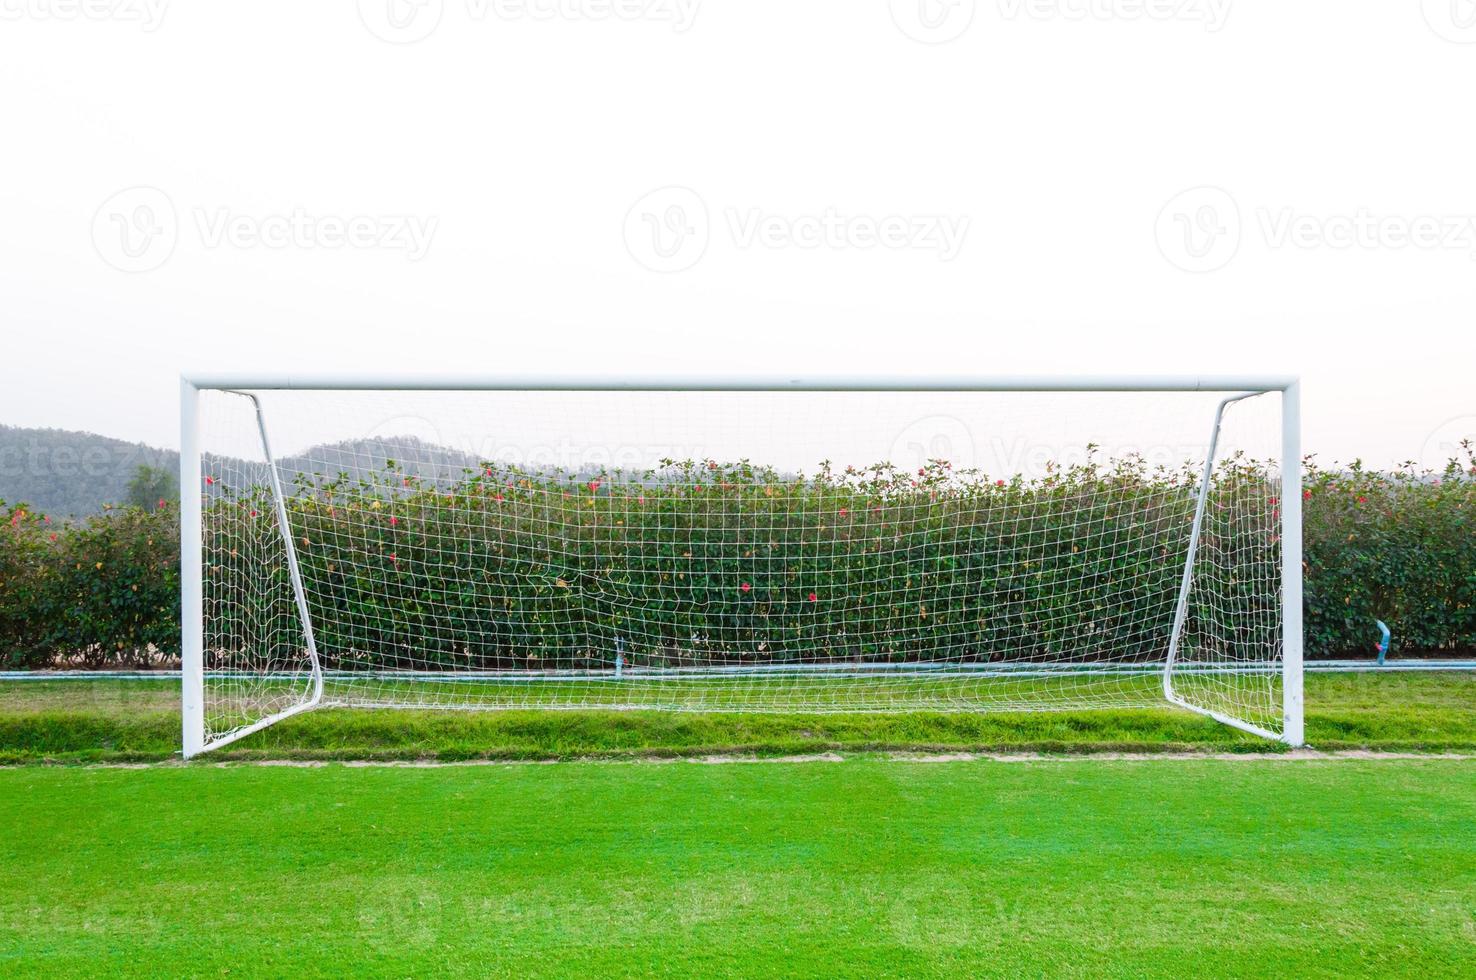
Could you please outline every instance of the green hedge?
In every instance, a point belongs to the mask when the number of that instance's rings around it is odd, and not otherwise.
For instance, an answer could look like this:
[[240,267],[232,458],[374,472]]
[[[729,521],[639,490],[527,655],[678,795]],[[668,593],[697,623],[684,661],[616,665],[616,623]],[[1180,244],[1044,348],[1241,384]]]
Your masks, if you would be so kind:
[[4,521],[0,528],[0,663],[7,669],[81,667],[90,668],[155,666],[176,661],[179,642],[178,512],[176,506],[161,501],[157,509],[114,508],[80,522],[61,524],[24,506],[0,506]]
[[[445,668],[581,668],[607,664],[619,638],[629,664],[666,667],[690,662],[777,663],[815,657],[905,661],[949,657],[989,659],[992,651],[1009,650],[1014,658],[1061,656],[1086,647],[1121,657],[1158,656],[1181,570],[1160,556],[1183,548],[1194,510],[1193,474],[1149,471],[1140,460],[1108,466],[1082,465],[1034,482],[993,481],[954,474],[941,462],[909,474],[888,467],[796,478],[742,464],[680,463],[635,478],[536,474],[488,466],[450,487],[425,485],[393,468],[368,479],[305,480],[291,498],[293,532],[326,668],[385,667],[412,654],[421,666]],[[217,487],[206,538],[207,577],[220,581],[222,594],[240,594],[260,571],[259,557],[271,536],[270,499],[261,491]],[[288,591],[280,582],[276,607],[217,605],[217,626],[224,637],[260,637],[263,618],[280,616]],[[1236,488],[1266,498],[1257,473],[1230,474]],[[1138,588],[1139,603],[1120,601],[1125,580]],[[281,631],[278,657],[291,658],[291,635]],[[1125,535],[1136,544],[1130,552],[1114,546]]]
[[1469,455],[1462,463],[1452,462],[1442,474],[1367,471],[1356,464],[1344,471],[1324,471],[1310,465],[1307,471],[1304,528],[1306,650],[1309,656],[1322,657],[1370,653],[1377,636],[1372,620],[1381,619],[1391,627],[1396,654],[1470,652],[1476,645],[1476,478],[1476,464],[1471,459]]
[[[882,467],[795,479],[744,464],[680,463],[641,478],[535,475],[489,466],[450,488],[425,485],[393,468],[372,479],[301,480],[292,501],[294,534],[319,623],[321,649],[358,652],[328,667],[370,666],[417,635],[467,637],[438,646],[447,666],[574,665],[619,635],[634,663],[660,664],[679,645],[738,660],[765,644],[769,660],[800,651],[881,659],[924,658],[945,640],[957,656],[986,623],[991,644],[1020,656],[1055,654],[1085,645],[1127,656],[1161,656],[1163,603],[1178,583],[1174,562],[1146,558],[1179,550],[1192,515],[1196,473],[1155,470],[1133,460],[1073,467],[1040,480],[998,483],[934,464],[915,474]],[[1389,623],[1401,654],[1468,652],[1476,641],[1476,464],[1469,458],[1438,475],[1308,467],[1305,475],[1306,653],[1313,659],[1371,654],[1377,617]],[[0,507],[0,662],[9,668],[146,666],[170,662],[178,646],[177,512],[162,500],[158,508],[117,508],[80,523],[57,524],[23,506]],[[250,633],[246,619],[294,618],[269,503],[259,489],[210,486],[206,573],[226,593],[272,569],[273,587],[236,608],[216,608],[213,621],[224,634]],[[1203,568],[1201,582],[1247,613],[1266,599],[1234,562],[1264,563],[1276,546],[1273,533],[1253,536],[1274,488],[1259,467],[1239,460],[1221,472],[1203,542],[1207,555],[1231,541],[1257,540],[1253,554],[1226,549]],[[278,630],[279,656],[293,657],[294,633]],[[1137,602],[1124,605],[1119,585],[1130,579]],[[1126,529],[1136,550],[1116,547]]]

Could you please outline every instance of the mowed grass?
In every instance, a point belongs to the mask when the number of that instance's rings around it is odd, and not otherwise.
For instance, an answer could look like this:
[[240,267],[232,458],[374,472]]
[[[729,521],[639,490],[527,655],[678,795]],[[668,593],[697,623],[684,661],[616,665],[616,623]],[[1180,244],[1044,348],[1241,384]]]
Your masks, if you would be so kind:
[[1476,766],[1465,760],[1182,759],[901,762],[869,757],[831,763],[473,765],[425,768],[345,766],[14,767],[0,771],[0,974],[86,976],[911,976],[1476,976]]
[[[285,720],[207,757],[211,759],[548,759],[700,756],[714,754],[778,755],[832,751],[904,750],[909,751],[1159,752],[1180,751],[1280,752],[1282,747],[1166,704],[1157,708],[1021,713],[913,712],[854,714],[704,713],[506,710],[481,712],[418,710],[320,709]],[[0,763],[158,761],[177,756],[180,738],[177,683],[171,681],[0,681]],[[1307,738],[1313,748],[1397,751],[1476,751],[1476,672],[1309,674],[1306,681]]]

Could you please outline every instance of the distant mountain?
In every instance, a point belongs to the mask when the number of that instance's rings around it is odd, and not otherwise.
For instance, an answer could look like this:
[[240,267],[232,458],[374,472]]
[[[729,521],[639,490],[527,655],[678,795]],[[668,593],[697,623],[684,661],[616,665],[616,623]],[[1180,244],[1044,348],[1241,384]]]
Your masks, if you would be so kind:
[[27,502],[39,512],[57,516],[84,516],[101,510],[104,504],[126,500],[129,483],[140,464],[177,471],[178,452],[87,433],[53,429],[0,426],[0,499],[10,503]]
[[[140,464],[177,472],[178,452],[76,431],[0,426],[0,501],[29,503],[37,512],[60,517],[82,517],[102,510],[104,505],[127,500],[128,485]],[[456,482],[481,463],[474,456],[409,436],[392,436],[379,439],[355,440],[319,446],[279,459],[279,474],[289,493],[299,475],[335,476],[345,472],[351,480],[384,473],[391,460],[397,473],[416,477],[424,483]],[[230,472],[234,482],[268,482],[264,465],[206,454],[202,464],[206,472]]]
[[[399,476],[415,477],[421,485],[449,484],[464,479],[468,471],[476,472],[479,461],[471,455],[408,436],[391,436],[375,439],[364,439],[314,446],[301,453],[280,457],[277,461],[278,475],[287,494],[292,495],[304,477],[309,478],[308,485],[317,484],[317,478],[333,479],[342,474],[352,482],[368,477],[387,478],[397,485]],[[268,486],[270,477],[264,462],[217,456],[206,453],[202,460],[203,472],[219,481],[217,493],[226,493],[247,486]]]
[[[29,503],[37,512],[60,517],[83,517],[128,499],[128,484],[141,464],[177,472],[178,452],[76,431],[0,426],[0,501]],[[395,473],[416,477],[422,485],[452,483],[479,468],[481,461],[470,454],[411,436],[391,436],[321,445],[278,459],[279,475],[289,495],[300,476],[310,475],[331,478],[343,472],[352,480],[385,473],[390,460],[395,463]],[[266,484],[270,480],[263,464],[207,454],[201,462],[205,472],[234,485]],[[563,475],[577,481],[600,475],[604,470],[583,468]],[[645,482],[657,483],[680,478],[668,473]],[[640,474],[626,473],[619,479],[640,481]]]
[[284,457],[278,460],[280,477],[290,485],[297,474],[313,474],[330,478],[344,472],[352,479],[385,472],[389,462],[394,461],[396,472],[428,482],[443,483],[464,479],[467,470],[477,470],[480,461],[472,455],[426,441],[414,436],[387,436],[382,438],[352,440],[313,447],[303,453]]

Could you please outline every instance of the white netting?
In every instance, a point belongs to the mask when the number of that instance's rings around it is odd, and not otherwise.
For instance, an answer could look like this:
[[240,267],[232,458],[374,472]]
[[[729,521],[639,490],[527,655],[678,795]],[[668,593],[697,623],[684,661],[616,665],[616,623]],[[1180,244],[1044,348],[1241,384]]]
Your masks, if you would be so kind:
[[[259,391],[329,704],[476,708],[589,707],[756,711],[1015,710],[1163,705],[1164,675],[1205,458],[1220,395],[1199,393]],[[240,392],[201,393],[207,742],[310,699],[315,686],[252,399]],[[1228,406],[1172,675],[1174,693],[1185,701],[1274,731],[1280,728],[1279,395],[1266,392]]]
[[270,472],[252,401],[239,395],[205,391],[202,395],[201,521],[204,678],[206,741],[223,736],[307,701],[314,689],[302,618],[296,605],[288,569],[286,545],[272,491]]

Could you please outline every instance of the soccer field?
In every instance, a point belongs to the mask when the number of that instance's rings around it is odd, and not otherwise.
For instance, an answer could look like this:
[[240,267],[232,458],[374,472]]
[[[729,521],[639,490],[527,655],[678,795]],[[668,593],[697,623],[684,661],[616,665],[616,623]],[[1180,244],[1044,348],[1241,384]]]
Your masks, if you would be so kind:
[[[1308,736],[1313,748],[1346,754],[1313,758],[1178,709],[981,714],[802,715],[512,711],[448,712],[325,709],[297,716],[187,765],[177,761],[179,716],[175,683],[30,681],[0,685],[0,777],[0,974],[87,975],[845,976],[1104,975],[1473,975],[1476,961],[1476,679],[1470,672],[1309,675]],[[424,765],[456,759],[493,760],[490,764]]]
[[1469,976],[1476,970],[1476,771],[1468,760],[1300,760],[1296,758],[906,762],[866,758],[836,762],[511,764],[438,767],[12,768],[0,774],[0,972],[76,975],[815,975],[1388,975]]

